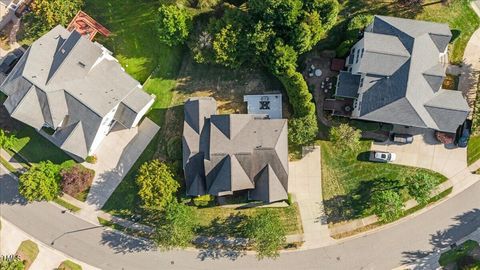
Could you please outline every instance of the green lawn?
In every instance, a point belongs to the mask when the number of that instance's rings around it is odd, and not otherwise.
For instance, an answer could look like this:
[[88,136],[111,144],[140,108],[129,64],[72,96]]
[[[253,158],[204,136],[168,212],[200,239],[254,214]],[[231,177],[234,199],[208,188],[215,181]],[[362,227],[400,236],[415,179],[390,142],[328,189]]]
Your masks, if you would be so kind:
[[42,136],[33,128],[26,125],[22,125],[22,128],[14,132],[15,135],[18,139],[13,148],[16,152],[20,154],[20,157],[18,161],[22,162],[22,159],[26,159],[29,163],[33,163],[33,164],[49,160],[56,164],[60,164],[64,162],[73,159],[63,151],[48,140]]
[[[326,211],[329,217],[329,222],[337,222],[354,218],[358,218],[368,214],[364,210],[366,200],[373,189],[396,184],[395,181],[408,174],[414,172],[424,172],[438,178],[440,182],[447,180],[443,175],[424,169],[403,166],[399,165],[383,163],[375,163],[367,161],[371,143],[371,141],[361,141],[361,150],[349,157],[340,156],[331,142],[325,141],[321,141],[322,159],[322,182],[323,198]],[[409,199],[408,194],[402,194],[405,200]]]
[[463,243],[454,249],[450,250],[446,252],[442,253],[439,259],[439,264],[442,266],[446,266],[452,263],[456,262],[467,255],[472,251],[475,249],[479,249],[479,243],[475,241],[471,240],[467,240],[467,241]]
[[[242,232],[237,232],[238,226],[237,227],[238,222],[226,222],[229,218],[242,215],[249,216],[263,213],[261,212],[268,210],[265,208],[252,208],[240,210],[222,207],[208,207],[204,208],[196,208],[197,217],[199,218],[199,223],[200,227],[198,231],[199,234],[208,236],[210,231],[213,234],[221,232],[225,233],[230,236],[241,235]],[[282,222],[287,234],[301,234],[303,232],[298,206],[296,203],[288,207],[268,208],[269,210],[278,214]],[[217,227],[221,226],[221,228]]]
[[335,49],[343,39],[345,35],[346,25],[349,19],[356,15],[362,14],[385,15],[445,23],[448,23],[454,34],[454,39],[450,53],[450,61],[455,64],[459,64],[462,60],[464,51],[467,43],[473,33],[480,25],[480,20],[471,8],[468,0],[455,0],[449,5],[444,5],[442,1],[434,0],[425,0],[420,8],[410,8],[398,6],[394,0],[347,0],[342,2],[342,7],[337,25],[329,32],[325,40],[317,45],[321,49],[327,48],[330,49]]
[[63,207],[72,212],[77,212],[81,210],[82,209],[60,198],[57,198],[52,201]]
[[468,144],[467,151],[467,164],[470,165],[472,164],[479,159],[480,159],[480,136],[471,136]]

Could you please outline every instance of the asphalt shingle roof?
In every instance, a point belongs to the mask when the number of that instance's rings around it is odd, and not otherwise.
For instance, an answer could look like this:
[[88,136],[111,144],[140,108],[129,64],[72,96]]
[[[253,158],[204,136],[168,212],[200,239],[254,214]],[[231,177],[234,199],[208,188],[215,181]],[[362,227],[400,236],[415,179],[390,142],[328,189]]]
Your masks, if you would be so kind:
[[[57,145],[78,157],[86,158],[85,149],[90,150],[102,120],[106,115],[119,105],[130,108],[129,112],[122,108],[122,113],[116,113],[116,120],[130,128],[139,112],[149,104],[155,98],[143,92],[140,84],[126,73],[116,59],[102,46],[83,37],[76,31],[70,32],[61,26],[57,26],[32,44],[3,83],[0,88],[8,97],[6,103],[7,109],[13,117],[39,130],[45,123],[52,127],[58,127],[62,122],[59,132],[64,128],[81,122],[82,135],[75,138],[84,140],[82,142],[68,141],[57,141]],[[63,122],[66,115],[70,116],[67,123]],[[32,110],[39,111],[31,114]]]
[[[447,47],[452,35],[448,26],[449,25],[383,16],[375,16],[373,23],[368,27],[363,40],[364,44],[364,55],[361,59],[359,71],[364,77],[363,84],[359,92],[361,102],[358,118],[368,120],[427,128],[448,132],[454,132],[465,119],[459,116],[468,114],[469,109],[460,91],[450,91],[449,96],[456,103],[451,103],[443,97],[441,87],[445,74],[445,66],[440,63],[439,54],[444,52]],[[461,111],[450,118],[440,116],[441,112],[452,116],[450,110]],[[443,110],[432,109],[426,106],[435,100],[436,108],[442,108]],[[339,77],[341,86],[342,73]]]
[[257,176],[265,167],[270,167],[269,179],[272,193],[268,197],[262,196],[262,200],[270,202],[286,199],[288,184],[288,154],[287,131],[287,119],[267,119],[261,118],[257,115],[234,114],[228,115],[216,115],[216,101],[212,98],[192,98],[186,101],[184,108],[185,114],[183,140],[183,164],[188,195],[195,196],[202,195],[206,193],[218,196],[229,195],[236,191],[243,190],[253,191],[257,189],[256,182]]

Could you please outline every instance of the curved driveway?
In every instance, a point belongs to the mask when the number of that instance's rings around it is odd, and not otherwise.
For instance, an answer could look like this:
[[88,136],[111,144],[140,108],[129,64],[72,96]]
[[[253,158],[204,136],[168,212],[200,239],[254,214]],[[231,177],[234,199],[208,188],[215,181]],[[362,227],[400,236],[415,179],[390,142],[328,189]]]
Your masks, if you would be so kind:
[[62,214],[59,208],[49,203],[42,203],[25,204],[18,195],[16,182],[11,176],[3,174],[0,178],[0,212],[1,216],[38,240],[48,244],[53,244],[54,248],[88,264],[104,269],[232,269],[390,269],[406,263],[419,260],[435,248],[441,248],[469,234],[480,226],[480,183],[475,184],[465,191],[422,214],[412,218],[408,218],[400,223],[382,230],[332,246],[310,250],[283,253],[280,258],[274,261],[270,260],[257,261],[254,256],[239,254],[231,250],[173,251],[163,252],[157,251],[147,242],[104,228],[95,226],[68,213]]

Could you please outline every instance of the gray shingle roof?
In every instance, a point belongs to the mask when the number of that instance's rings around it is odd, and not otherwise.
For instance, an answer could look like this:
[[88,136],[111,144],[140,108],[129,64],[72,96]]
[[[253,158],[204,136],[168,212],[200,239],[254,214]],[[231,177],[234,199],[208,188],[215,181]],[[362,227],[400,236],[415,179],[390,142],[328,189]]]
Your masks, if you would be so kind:
[[184,108],[185,114],[183,140],[183,165],[188,195],[195,196],[207,193],[218,196],[229,195],[235,191],[244,190],[256,190],[255,180],[258,174],[267,166],[271,168],[281,184],[283,190],[278,189],[278,183],[273,183],[270,196],[264,201],[270,202],[287,198],[288,180],[288,163],[287,120],[283,119],[265,119],[255,115],[234,114],[230,115],[216,115],[216,101],[212,98],[193,98],[186,101]]
[[[85,148],[89,151],[104,116],[120,105],[120,112],[116,114],[116,119],[129,128],[139,112],[149,104],[154,98],[143,92],[140,84],[126,73],[116,59],[112,57],[110,52],[98,43],[93,43],[76,32],[68,32],[63,26],[58,26],[33,43],[3,83],[0,88],[8,97],[6,104],[8,110],[13,117],[29,125],[38,129],[47,124],[52,127],[58,127],[62,122],[62,128],[81,122],[82,135],[70,134],[83,142],[63,141],[57,145],[77,156],[82,158],[86,157]],[[63,122],[66,115],[70,116],[67,123]]]
[[361,76],[359,75],[355,75],[349,72],[344,71],[340,71],[338,79],[338,82],[335,95],[341,97],[345,97],[356,98],[358,97],[358,93]]
[[[360,59],[360,67],[359,72],[364,75],[363,85],[359,92],[361,101],[359,114],[358,118],[368,120],[449,131],[455,130],[462,121],[460,115],[467,115],[469,109],[459,102],[449,106],[446,100],[437,98],[440,89],[445,75],[445,67],[440,62],[439,54],[444,52],[452,35],[448,26],[449,25],[383,16],[375,16],[373,23],[362,41],[365,45],[364,57]],[[434,109],[428,109],[426,105],[436,98],[436,104],[439,109],[447,106],[449,110],[463,111],[456,115],[454,122],[438,116],[439,112]],[[450,96],[455,100],[464,100],[460,91],[451,91]]]

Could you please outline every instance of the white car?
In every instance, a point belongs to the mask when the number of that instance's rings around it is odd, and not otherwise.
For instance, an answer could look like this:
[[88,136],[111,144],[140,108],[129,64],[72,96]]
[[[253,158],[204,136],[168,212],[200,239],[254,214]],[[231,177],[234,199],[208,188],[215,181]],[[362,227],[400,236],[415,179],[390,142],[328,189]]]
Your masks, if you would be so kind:
[[374,152],[374,159],[380,161],[386,162],[390,162],[395,161],[396,157],[396,155],[395,153],[383,152]]

